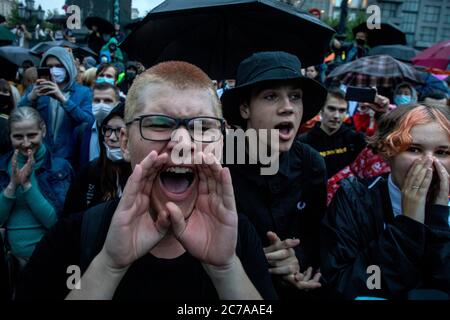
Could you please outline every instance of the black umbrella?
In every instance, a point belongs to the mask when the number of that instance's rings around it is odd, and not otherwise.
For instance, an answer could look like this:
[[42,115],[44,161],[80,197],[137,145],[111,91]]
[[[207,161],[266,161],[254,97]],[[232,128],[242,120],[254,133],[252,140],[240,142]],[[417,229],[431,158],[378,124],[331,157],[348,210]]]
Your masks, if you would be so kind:
[[16,46],[2,46],[0,49],[0,57],[2,58],[1,66],[5,62],[10,63],[16,66],[22,66],[23,62],[28,60],[32,62],[34,66],[38,66],[40,59],[32,52],[28,49]]
[[2,15],[0,15],[0,23],[2,23],[6,22],[6,18]]
[[63,14],[61,15],[53,15],[50,17],[45,20],[50,23],[60,25],[64,25],[66,24],[69,17],[68,15]]
[[199,66],[213,79],[235,78],[237,67],[241,61],[255,52],[273,50],[281,50],[297,55],[305,66],[322,63],[334,30],[309,14],[298,11],[295,7],[273,0],[167,0],[150,12],[136,29],[125,39],[121,46],[127,52],[130,59],[139,61],[148,67],[161,61],[174,60],[184,60]]
[[33,53],[41,56],[49,49],[56,46],[61,47],[66,47],[71,49],[74,56],[75,57],[82,59],[87,56],[97,57],[97,54],[88,47],[82,47],[75,44],[71,42],[64,40],[60,40],[56,41],[41,42],[36,45],[29,50]]
[[369,56],[378,55],[388,55],[400,61],[405,62],[411,63],[413,57],[417,55],[419,51],[411,47],[403,45],[381,45],[373,48],[369,51]]
[[88,47],[84,47],[78,46],[76,48],[72,49],[73,55],[76,57],[83,58],[87,56],[97,57],[97,53],[96,53]]
[[133,31],[135,29],[140,25],[143,19],[142,18],[138,18],[133,20],[132,21],[124,26],[124,29],[127,30]]
[[406,36],[404,32],[396,26],[390,23],[380,23],[380,29],[369,29],[366,22],[364,22],[352,29],[354,36],[358,32],[362,31],[368,33],[368,46],[375,47],[381,45],[395,45],[393,44],[405,45],[407,44],[406,40]]
[[75,49],[79,47],[75,44],[71,42],[64,40],[58,40],[56,41],[51,41],[41,42],[36,45],[30,49],[33,53],[40,54],[40,55],[44,53],[49,49],[56,46],[61,47],[67,47],[73,49]]
[[115,31],[114,27],[112,23],[102,18],[94,16],[95,17],[87,17],[84,22],[84,23],[88,29],[92,30],[92,26],[97,26],[98,30],[101,34],[110,34],[114,32]]
[[11,81],[15,80],[18,68],[22,66],[24,62],[29,61],[35,66],[38,66],[40,59],[31,53],[30,50],[15,46],[2,46],[0,49],[0,67],[1,73],[0,77]]

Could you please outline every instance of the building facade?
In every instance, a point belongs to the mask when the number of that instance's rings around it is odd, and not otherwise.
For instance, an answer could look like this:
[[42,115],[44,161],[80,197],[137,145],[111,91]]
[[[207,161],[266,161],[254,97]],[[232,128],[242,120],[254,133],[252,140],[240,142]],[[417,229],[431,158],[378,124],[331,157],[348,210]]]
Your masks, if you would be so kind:
[[114,5],[116,1],[118,1],[120,7],[119,24],[124,25],[131,21],[131,0],[102,0],[103,1],[95,0],[66,0],[66,5],[78,5],[81,9],[81,21],[83,22],[87,17],[91,16],[95,16],[103,18],[114,24]]
[[0,15],[4,16],[5,18],[10,16],[12,10],[14,5],[14,0],[0,0]]
[[[297,3],[302,10],[307,11],[312,8],[317,8],[321,10],[322,14],[322,19],[327,18],[332,18],[334,19],[339,18],[340,12],[340,8],[342,0],[304,0]],[[348,0],[348,18],[352,19],[357,16],[360,12],[365,10],[368,4],[368,0]],[[293,1],[295,4],[295,0]]]
[[[348,0],[348,19],[350,20],[355,18],[359,13],[364,12],[365,12],[366,9],[368,4],[368,0]],[[334,19],[339,18],[340,14],[340,9],[342,0],[331,0],[329,1],[331,6],[330,11],[330,17]]]
[[139,10],[136,8],[132,8],[131,15],[131,19],[134,20],[139,18]]
[[381,16],[382,22],[384,21],[396,24],[406,35],[408,44],[419,49],[426,48],[438,42],[450,39],[450,0],[371,0],[369,4],[375,4],[379,6],[381,10]]
[[333,1],[327,0],[305,0],[302,6],[302,9],[306,11],[310,10],[312,8],[316,8],[320,10],[321,12],[321,18],[327,18],[331,16],[331,13],[333,9]]

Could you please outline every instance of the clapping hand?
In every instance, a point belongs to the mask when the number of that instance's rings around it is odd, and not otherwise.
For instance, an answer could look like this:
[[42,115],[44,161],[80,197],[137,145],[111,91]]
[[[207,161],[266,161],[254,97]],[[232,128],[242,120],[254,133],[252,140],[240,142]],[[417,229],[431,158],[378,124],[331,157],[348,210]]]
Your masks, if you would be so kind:
[[268,231],[267,236],[270,242],[270,246],[264,248],[264,251],[269,264],[272,267],[269,269],[269,273],[279,275],[287,283],[301,290],[307,291],[311,289],[321,288],[321,285],[319,281],[321,276],[320,272],[316,272],[313,277],[313,270],[311,266],[304,273],[300,272],[300,266],[297,258],[295,254],[294,248],[300,244],[299,239],[286,239],[282,241],[273,231]]

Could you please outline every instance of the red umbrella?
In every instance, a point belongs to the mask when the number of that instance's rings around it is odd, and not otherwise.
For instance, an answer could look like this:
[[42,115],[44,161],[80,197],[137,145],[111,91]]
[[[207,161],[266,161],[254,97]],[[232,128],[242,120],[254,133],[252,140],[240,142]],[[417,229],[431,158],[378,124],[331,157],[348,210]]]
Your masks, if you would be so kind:
[[423,66],[430,67],[438,68],[445,71],[450,62],[450,40],[446,40],[441,42],[440,42],[429,48],[421,52],[412,59],[414,64]]

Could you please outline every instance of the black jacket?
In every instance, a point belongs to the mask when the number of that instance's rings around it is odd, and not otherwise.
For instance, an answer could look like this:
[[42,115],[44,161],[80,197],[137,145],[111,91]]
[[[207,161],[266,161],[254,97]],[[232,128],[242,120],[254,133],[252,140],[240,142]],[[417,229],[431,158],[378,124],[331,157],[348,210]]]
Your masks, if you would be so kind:
[[[101,171],[99,158],[96,158],[88,163],[84,168],[83,167],[70,186],[65,200],[63,214],[66,216],[73,213],[84,211],[100,203],[104,202],[102,193],[100,189],[101,185],[101,176],[100,178]],[[120,184],[123,190],[129,175],[127,175],[120,176]]]
[[280,156],[279,172],[274,175],[260,175],[260,166],[247,164],[228,165],[231,173],[237,208],[238,212],[246,215],[254,225],[264,246],[268,246],[267,231],[274,231],[282,240],[295,237],[301,241],[299,247],[296,248],[296,254],[302,271],[311,266],[317,267],[319,263],[319,234],[320,222],[326,210],[326,173],[324,161],[317,152],[310,147],[295,140],[290,150]]
[[299,137],[300,141],[309,145],[319,152],[325,160],[328,175],[328,179],[332,177],[347,165],[354,161],[360,152],[364,149],[367,144],[364,135],[353,130],[344,124],[339,129],[337,132],[330,136],[323,131],[320,127],[321,123],[316,123],[316,125],[309,131],[303,134]]
[[[67,282],[70,275],[67,271],[69,265],[80,266],[82,274],[102,248],[106,238],[112,218],[119,201],[118,199],[95,206],[82,214],[75,214],[66,219],[61,219],[51,228],[38,245],[23,273],[16,294],[16,300],[63,300],[69,292]],[[176,301],[195,300],[217,300],[218,296],[213,284],[200,262],[187,252],[176,259],[160,259],[150,254],[145,255],[137,260],[131,265],[114,293],[113,300],[172,300]],[[239,216],[238,225],[238,238],[236,252],[249,278],[264,299],[277,299],[267,268],[268,268],[260,242],[251,223],[243,216]]]
[[[352,299],[358,296],[371,296],[400,299],[405,298],[412,289],[434,289],[450,293],[450,229],[448,223],[449,207],[434,205],[427,207],[425,225],[402,215],[394,217],[390,199],[386,176],[366,180],[359,180],[353,177],[342,180],[341,186],[329,207],[321,228],[321,254],[322,264],[321,269],[326,285],[334,289],[346,298]],[[368,273],[367,268],[372,265],[379,266],[381,273],[381,289],[368,290],[367,281],[374,271]]]
[[9,152],[13,149],[11,144],[9,126],[8,120],[5,115],[1,114],[0,115],[0,156]]

